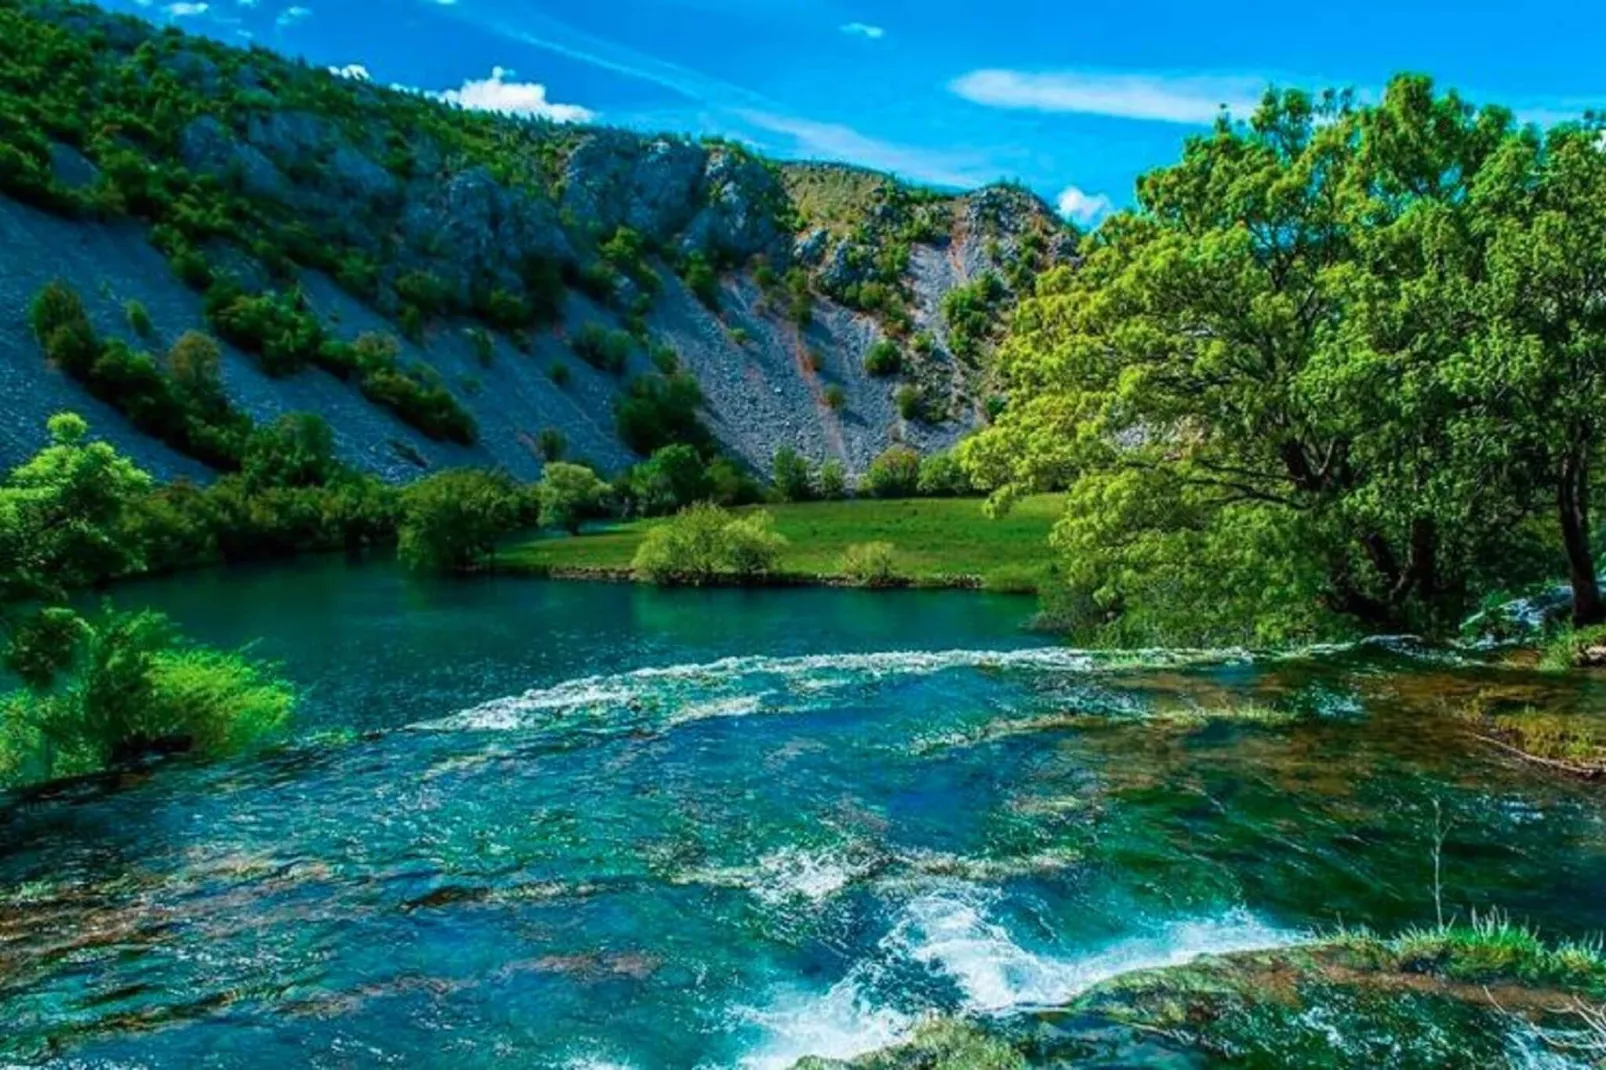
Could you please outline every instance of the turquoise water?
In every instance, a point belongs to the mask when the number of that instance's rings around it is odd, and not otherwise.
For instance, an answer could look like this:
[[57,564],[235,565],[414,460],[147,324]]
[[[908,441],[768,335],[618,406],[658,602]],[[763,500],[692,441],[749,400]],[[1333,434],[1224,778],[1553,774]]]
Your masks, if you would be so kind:
[[[803,1054],[848,1055],[890,1042],[932,1011],[992,1016],[1062,1002],[1109,975],[1213,951],[1278,945],[1340,922],[1388,930],[1432,919],[1433,803],[1451,818],[1443,870],[1450,911],[1499,906],[1559,934],[1606,929],[1606,834],[1598,790],[1516,768],[1464,736],[1440,707],[1496,687],[1553,701],[1598,702],[1593,692],[1386,645],[1295,659],[1171,653],[1113,659],[1054,648],[1019,631],[1031,603],[959,592],[678,591],[511,580],[421,583],[385,566],[319,562],[130,586],[118,600],[163,608],[196,636],[280,659],[308,695],[294,742],[266,755],[214,765],[175,761],[150,773],[0,805],[0,1064],[115,1067],[786,1067]],[[1248,707],[1283,717],[1213,717]]]

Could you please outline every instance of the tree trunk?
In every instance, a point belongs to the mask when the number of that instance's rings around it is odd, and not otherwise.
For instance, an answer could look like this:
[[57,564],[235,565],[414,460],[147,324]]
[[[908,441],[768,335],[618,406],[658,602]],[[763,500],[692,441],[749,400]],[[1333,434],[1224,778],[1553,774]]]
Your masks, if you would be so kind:
[[1606,622],[1606,606],[1603,602],[1590,545],[1589,503],[1590,481],[1587,458],[1582,451],[1574,451],[1563,462],[1558,487],[1558,512],[1569,569],[1573,598],[1573,623],[1576,628]]

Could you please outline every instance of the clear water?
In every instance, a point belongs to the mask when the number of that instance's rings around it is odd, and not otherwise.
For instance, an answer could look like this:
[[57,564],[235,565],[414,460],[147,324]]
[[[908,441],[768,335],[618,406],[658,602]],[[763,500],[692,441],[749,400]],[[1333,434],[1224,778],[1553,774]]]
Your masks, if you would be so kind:
[[[1056,649],[1019,631],[1031,603],[959,592],[677,591],[510,580],[423,583],[385,566],[316,561],[257,571],[184,577],[123,589],[119,602],[161,607],[198,637],[280,658],[308,695],[295,742],[266,755],[220,764],[173,762],[151,773],[0,805],[0,1064],[113,1067],[786,1067],[803,1054],[848,1055],[887,1043],[931,1011],[997,1015],[1063,1001],[1109,975],[1207,952],[1276,945],[1340,922],[1387,930],[1432,919],[1433,801],[1453,820],[1444,859],[1449,910],[1499,906],[1559,934],[1606,929],[1606,831],[1598,790],[1517,768],[1468,739],[1441,710],[1491,687],[1536,701],[1599,703],[1588,689],[1379,646],[1286,659],[1171,653],[1110,658]],[[1252,703],[1299,715],[1285,724],[1178,716]]]

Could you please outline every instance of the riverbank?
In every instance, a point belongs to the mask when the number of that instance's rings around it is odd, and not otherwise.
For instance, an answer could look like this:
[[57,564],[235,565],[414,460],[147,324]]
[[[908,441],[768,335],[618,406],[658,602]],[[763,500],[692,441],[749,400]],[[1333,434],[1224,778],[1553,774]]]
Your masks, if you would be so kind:
[[[852,586],[842,566],[842,557],[851,546],[880,542],[893,546],[894,586],[978,589],[1011,593],[1035,593],[1054,567],[1048,536],[1063,511],[1063,496],[1047,495],[1024,499],[1005,518],[987,518],[981,499],[862,500],[760,506],[773,516],[775,529],[788,540],[777,569],[763,580],[765,586]],[[645,519],[571,537],[543,537],[519,543],[498,555],[498,568],[508,572],[569,580],[632,581],[632,560],[647,532],[662,521]]]

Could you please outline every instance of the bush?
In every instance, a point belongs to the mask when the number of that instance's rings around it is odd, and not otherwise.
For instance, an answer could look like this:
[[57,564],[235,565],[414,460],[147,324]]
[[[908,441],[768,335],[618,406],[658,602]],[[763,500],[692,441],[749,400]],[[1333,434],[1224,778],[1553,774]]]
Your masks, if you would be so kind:
[[877,341],[866,353],[863,364],[867,373],[876,377],[889,377],[897,374],[902,369],[902,352],[895,342],[885,339]]
[[923,420],[925,416],[923,398],[919,389],[912,385],[904,385],[897,390],[895,397],[895,402],[902,419],[909,421]]
[[603,514],[610,489],[591,469],[580,465],[554,462],[548,464],[536,489],[540,523],[543,527],[557,527],[576,535],[585,520]]
[[812,467],[808,460],[791,447],[787,446],[777,451],[772,462],[773,485],[777,496],[783,501],[792,502],[806,501],[814,497],[814,480]]
[[900,498],[911,497],[917,494],[921,463],[920,455],[914,450],[905,446],[893,446],[877,457],[872,463],[864,479],[864,490],[870,495],[880,498]]
[[821,466],[818,481],[818,493],[823,500],[841,500],[846,497],[847,481],[844,467],[840,461],[830,459]]
[[139,338],[149,341],[155,334],[155,328],[148,311],[144,305],[137,300],[130,299],[124,303],[124,311],[126,320],[130,328]]
[[547,462],[561,461],[567,449],[567,439],[565,434],[557,428],[549,427],[541,431],[537,439],[537,449],[542,459]]
[[559,389],[566,387],[572,380],[572,373],[570,368],[560,361],[554,360],[548,370],[548,377]]
[[273,423],[256,429],[247,440],[242,459],[241,477],[249,489],[320,487],[330,482],[341,468],[335,457],[333,432],[323,417],[306,413],[293,413],[280,416]]
[[969,477],[953,453],[938,453],[926,457],[921,462],[917,486],[918,493],[924,497],[957,497],[974,493],[974,488]]
[[466,333],[477,361],[482,367],[488,368],[493,365],[495,357],[495,344],[492,335],[485,329],[481,327],[473,327],[468,329]]
[[700,253],[692,253],[686,259],[683,265],[681,275],[687,286],[700,302],[711,311],[718,312],[720,305],[720,289],[718,276],[706,257]]
[[902,582],[902,578],[895,569],[895,550],[892,544],[884,542],[872,542],[849,546],[839,562],[839,572],[858,587],[881,588],[892,586]]
[[701,585],[726,576],[748,581],[772,571],[787,540],[772,530],[772,517],[763,511],[738,518],[714,505],[700,504],[649,530],[635,556],[632,567],[639,579],[662,585]]
[[571,347],[577,356],[593,367],[617,375],[624,371],[631,351],[634,346],[634,340],[628,333],[620,330],[610,330],[595,323],[587,323],[581,328],[572,342]]
[[616,428],[623,443],[639,455],[648,455],[668,444],[705,445],[711,437],[697,414],[703,399],[700,387],[692,376],[681,374],[665,376],[650,373],[633,380],[624,395],[615,401]]
[[518,527],[524,517],[524,502],[517,486],[505,474],[467,469],[440,472],[408,487],[402,494],[402,513],[397,554],[406,566],[416,571],[467,572],[485,568],[493,559],[498,540]]
[[72,617],[70,662],[62,678],[49,690],[15,692],[0,701],[0,782],[10,786],[96,772],[158,753],[196,751],[209,755],[234,754],[281,730],[295,704],[293,690],[268,667],[241,654],[183,646],[167,618],[152,612],[121,614],[107,611],[91,621]]
[[640,513],[651,516],[668,514],[709,499],[713,494],[709,470],[695,449],[686,444],[676,444],[657,449],[649,460],[634,467],[629,474],[628,490]]

